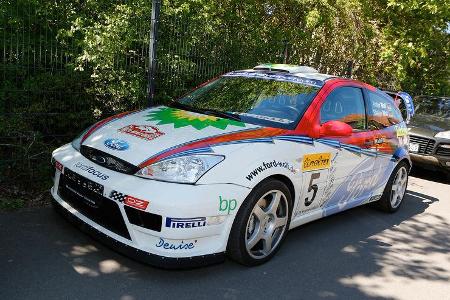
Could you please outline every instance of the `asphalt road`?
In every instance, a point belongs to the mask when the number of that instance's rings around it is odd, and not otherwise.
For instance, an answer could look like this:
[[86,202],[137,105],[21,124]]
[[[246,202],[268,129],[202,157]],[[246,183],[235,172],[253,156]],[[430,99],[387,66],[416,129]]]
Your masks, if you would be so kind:
[[0,299],[178,299],[222,299],[261,298],[313,299],[450,299],[450,187],[436,173],[420,172],[410,179],[408,193],[400,210],[394,214],[386,214],[369,207],[361,207],[305,225],[290,232],[280,252],[267,264],[253,268],[247,268],[228,260],[223,264],[187,271],[165,271],[141,264],[120,255],[98,243],[72,226],[50,208],[40,208],[0,214]]

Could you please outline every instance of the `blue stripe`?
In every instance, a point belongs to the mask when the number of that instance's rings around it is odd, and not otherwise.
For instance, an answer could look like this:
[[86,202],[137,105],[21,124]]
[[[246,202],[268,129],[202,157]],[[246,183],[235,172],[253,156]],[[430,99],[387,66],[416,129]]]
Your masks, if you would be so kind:
[[273,140],[270,138],[262,138],[258,139],[253,139],[243,140],[231,141],[215,144],[210,146],[212,147],[228,145],[236,144],[255,143],[273,143]]
[[314,142],[315,141],[311,138],[303,136],[284,135],[282,136],[278,136],[274,137],[274,139],[279,140],[295,142],[302,143],[313,144]]
[[342,147],[343,148],[351,152],[358,153],[356,154],[361,154],[361,148],[360,148],[356,146],[345,144],[343,144]]
[[212,148],[208,147],[203,147],[201,148],[193,149],[180,152],[169,156],[161,160],[165,160],[174,158],[182,156],[185,156],[193,154],[212,153],[214,153],[213,152]]
[[342,145],[339,141],[324,139],[320,139],[316,140],[316,141],[321,143],[327,145],[340,148],[343,144]]

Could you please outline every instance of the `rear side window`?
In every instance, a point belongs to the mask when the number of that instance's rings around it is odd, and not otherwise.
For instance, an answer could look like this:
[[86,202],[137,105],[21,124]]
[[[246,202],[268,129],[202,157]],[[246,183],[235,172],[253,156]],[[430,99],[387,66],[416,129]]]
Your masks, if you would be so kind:
[[399,123],[403,120],[399,109],[395,106],[394,101],[377,93],[369,91],[368,92],[369,107],[368,124],[369,130],[376,130],[383,129],[390,126],[395,125]]
[[365,130],[365,109],[362,91],[360,88],[350,87],[342,87],[334,90],[327,98],[323,104],[320,111],[321,121],[322,124],[328,121],[335,120],[346,123],[356,130]]

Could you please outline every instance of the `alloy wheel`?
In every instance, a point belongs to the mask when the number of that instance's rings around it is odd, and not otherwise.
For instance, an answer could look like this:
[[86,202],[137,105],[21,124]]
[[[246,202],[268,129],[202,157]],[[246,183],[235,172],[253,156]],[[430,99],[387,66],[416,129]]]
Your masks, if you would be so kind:
[[256,203],[254,207],[247,223],[245,236],[246,248],[250,256],[257,259],[261,259],[270,255],[280,242],[286,229],[288,220],[288,204],[287,199],[284,193],[278,190],[272,190],[263,195]]
[[400,204],[404,196],[406,189],[407,185],[408,173],[406,167],[402,166],[403,167],[399,168],[394,179],[391,190],[391,196],[390,200],[392,208],[397,208]]

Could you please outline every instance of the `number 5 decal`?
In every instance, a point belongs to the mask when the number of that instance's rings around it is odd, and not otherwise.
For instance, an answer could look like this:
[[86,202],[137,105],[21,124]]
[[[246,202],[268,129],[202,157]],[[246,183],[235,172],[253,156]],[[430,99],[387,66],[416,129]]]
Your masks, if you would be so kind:
[[312,194],[311,200],[309,200],[309,196],[305,198],[305,206],[307,206],[311,205],[316,197],[317,191],[318,191],[318,187],[317,184],[313,184],[313,180],[320,178],[320,173],[313,173],[311,176],[308,189],[308,193],[311,193],[309,192],[313,191],[313,196]]

